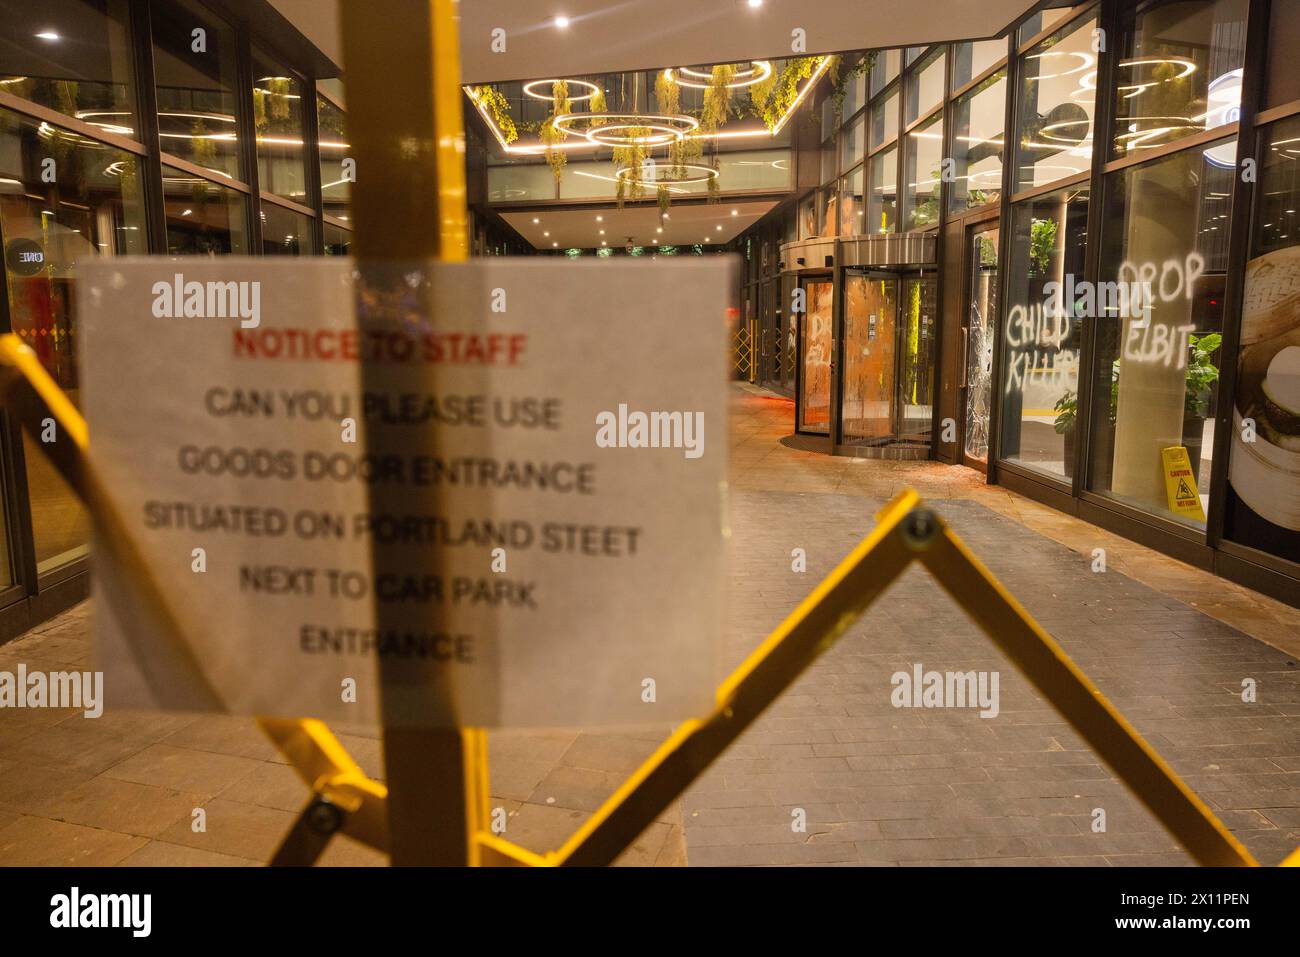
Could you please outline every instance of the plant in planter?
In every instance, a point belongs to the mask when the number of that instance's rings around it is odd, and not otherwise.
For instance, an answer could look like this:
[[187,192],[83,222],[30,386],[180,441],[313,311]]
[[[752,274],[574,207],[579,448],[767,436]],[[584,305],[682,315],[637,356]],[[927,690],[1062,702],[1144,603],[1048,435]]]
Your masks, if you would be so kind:
[[1219,369],[1211,359],[1221,346],[1222,336],[1218,333],[1210,333],[1202,336],[1189,335],[1189,354],[1186,375],[1186,384],[1183,426],[1183,444],[1187,449],[1193,472],[1198,481],[1205,421],[1209,414],[1214,385],[1219,379]]
[[1078,394],[1072,391],[1067,391],[1058,399],[1053,408],[1057,415],[1054,421],[1054,431],[1058,434],[1063,436],[1064,444],[1064,468],[1067,475],[1073,475],[1073,454],[1074,442],[1073,438],[1078,416]]

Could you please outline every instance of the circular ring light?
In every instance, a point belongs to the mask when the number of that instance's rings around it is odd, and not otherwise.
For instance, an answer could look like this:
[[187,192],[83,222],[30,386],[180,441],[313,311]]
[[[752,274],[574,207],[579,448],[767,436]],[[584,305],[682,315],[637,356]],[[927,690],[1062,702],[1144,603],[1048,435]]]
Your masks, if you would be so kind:
[[[1038,132],[1039,136],[1050,143],[1072,146],[1078,146],[1086,140],[1091,129],[1092,119],[1080,119],[1064,120],[1048,124],[1040,128]],[[1066,134],[1062,131],[1072,127],[1077,128],[1082,127],[1084,136],[1077,137]]]
[[580,96],[568,96],[568,102],[572,103],[589,101],[602,91],[596,84],[588,81],[573,79],[563,80],[556,78],[531,81],[523,85],[522,92],[529,97],[554,103],[555,98],[553,94],[546,94],[539,92],[536,88],[540,86],[550,89],[555,83],[564,82],[571,88],[575,86],[582,87],[587,91]]
[[[742,88],[759,83],[772,75],[773,69],[769,60],[754,60],[749,69],[736,72],[732,81],[726,84],[727,88]],[[711,86],[712,73],[683,67],[674,69],[670,68],[665,71],[667,78],[681,86],[698,89],[706,89]]]
[[[709,166],[694,164],[683,164],[675,167],[670,164],[659,164],[654,167],[654,178],[648,180],[634,174],[634,168],[630,166],[621,168],[615,174],[617,178],[633,184],[648,187],[675,187],[704,184],[719,177],[719,171]],[[685,175],[679,176],[672,175],[673,169],[681,169]]]
[[[553,124],[558,130],[583,136],[594,144],[612,147],[638,145],[651,147],[666,145],[681,139],[698,128],[700,122],[693,117],[682,115],[650,114],[579,113],[559,115]],[[587,123],[586,128],[575,128],[574,123]]]
[[1047,50],[1036,54],[1032,54],[1025,59],[1045,60],[1049,57],[1069,56],[1078,58],[1079,64],[1060,73],[1041,74],[1031,77],[1026,77],[1027,80],[1036,81],[1067,76],[1089,69],[1094,65],[1095,59],[1091,53],[1080,51]]

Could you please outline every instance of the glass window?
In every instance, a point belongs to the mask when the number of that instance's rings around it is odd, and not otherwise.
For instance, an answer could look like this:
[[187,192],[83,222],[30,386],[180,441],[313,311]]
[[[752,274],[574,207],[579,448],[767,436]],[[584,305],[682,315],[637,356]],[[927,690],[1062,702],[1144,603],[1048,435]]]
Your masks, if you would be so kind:
[[895,91],[872,107],[870,114],[871,122],[869,141],[869,149],[873,150],[886,143],[891,142],[896,138],[898,130],[898,95]]
[[[1234,140],[1225,140],[1203,149],[1190,149],[1109,175],[1102,242],[1102,279],[1115,284],[1115,296],[1098,306],[1098,323],[1091,487],[1147,511],[1203,528],[1208,505],[1228,241],[1227,219],[1235,164]],[[1173,457],[1186,455],[1182,473]]]
[[1258,188],[1260,201],[1245,282],[1226,509],[1225,536],[1288,561],[1300,563],[1300,313],[1295,308],[1295,290],[1300,287],[1300,236],[1295,215],[1300,207],[1300,116],[1294,116],[1267,127]]
[[307,89],[303,80],[254,48],[252,57],[253,73],[253,114],[255,126],[260,189],[305,205],[312,205],[311,199],[307,196],[304,159],[303,99]]
[[161,150],[223,175],[241,179],[237,138],[236,60],[234,31],[203,8],[187,0],[150,6]]
[[1124,54],[1118,62],[1114,155],[1127,155],[1235,121],[1239,118],[1248,0],[1182,0],[1147,8],[1126,28]]
[[864,148],[864,132],[865,118],[860,118],[846,127],[842,136],[843,152],[841,167],[847,170],[862,159]]
[[832,238],[837,235],[838,225],[837,185],[833,183],[819,190],[817,197],[817,211],[819,227],[818,236],[822,238]]
[[990,40],[958,43],[953,46],[953,66],[952,87],[954,91],[1007,58],[1007,40],[1000,38]]
[[800,202],[798,214],[798,238],[801,240],[815,237],[817,233],[817,207],[815,197],[810,196]]
[[1084,186],[1047,194],[1013,206],[1011,216],[1012,242],[1010,264],[1001,290],[1006,309],[1004,325],[1005,379],[1001,386],[1001,458],[1063,480],[1073,476],[1073,438],[1077,412],[1081,326],[1073,311],[1073,297],[1063,294],[1062,299],[1070,299],[1069,307],[1057,308],[1056,300],[1047,294],[1056,288],[1073,289],[1069,280],[1083,277],[1086,248],[1088,189]]
[[0,90],[133,139],[139,139],[135,121],[131,47],[128,39],[129,6],[127,0],[0,0],[0,15],[5,41],[0,52]]
[[953,103],[953,179],[949,193],[949,211],[958,214],[999,200],[1001,195],[1002,168],[1007,84],[1004,70],[991,76]]
[[841,180],[840,193],[840,217],[839,236],[844,237],[856,236],[864,232],[865,210],[863,204],[864,167],[860,166]]
[[1096,19],[1090,19],[1068,34],[1049,38],[1029,51],[1023,58],[1021,87],[1017,112],[1018,132],[1016,191],[1032,188],[1084,172],[1090,168],[1093,144],[1092,130],[1095,98],[1096,54],[1091,50]]
[[870,96],[874,97],[899,75],[901,67],[901,51],[896,49],[878,51],[877,57],[870,72],[869,81],[869,88]]
[[350,163],[345,167],[345,160],[350,160],[345,113],[324,96],[317,95],[318,111],[320,169],[323,209],[326,214],[345,221],[350,220],[350,188],[355,172]]
[[897,147],[892,146],[870,158],[868,165],[871,189],[868,198],[866,233],[886,233],[895,231],[897,219]]
[[308,217],[296,211],[285,208],[264,199],[260,205],[262,248],[264,255],[286,255],[290,256],[307,255],[312,253],[311,223]]
[[[139,158],[54,126],[0,110],[0,234],[4,236],[9,315],[13,332],[34,350],[46,369],[74,403],[79,403],[76,324],[77,298],[77,263],[90,257],[147,253]],[[38,572],[48,570],[87,553],[90,522],[80,502],[49,463],[39,445],[23,434]],[[51,183],[41,175],[44,158],[56,159],[58,174]]]
[[844,283],[844,360],[841,415],[844,442],[857,444],[880,444],[894,436],[897,347],[898,280],[869,277],[855,271],[846,272]]
[[922,63],[910,69],[906,81],[905,107],[906,111],[905,125],[911,123],[942,103],[945,87],[946,56],[941,48]]
[[821,167],[820,171],[822,183],[827,183],[832,181],[836,178],[838,170],[837,163],[837,146],[836,141],[833,137],[823,143],[821,153]]
[[1295,51],[1300,48],[1300,6],[1292,3],[1273,3],[1269,5],[1270,18],[1269,27],[1267,72],[1265,78],[1263,108],[1279,106],[1300,98],[1300,70],[1295,70]]
[[907,230],[927,228],[938,223],[943,154],[943,132],[942,113],[937,113],[931,120],[907,134],[904,174],[907,185],[905,200],[905,222]]
[[1068,7],[1058,7],[1060,8],[1049,9],[1033,14],[1024,21],[1019,29],[1017,43],[1022,45],[1039,34],[1067,18],[1073,11]]
[[914,46],[906,48],[905,55],[905,65],[909,67],[924,54],[928,47],[924,45],[919,46]]
[[[866,72],[858,72],[846,78],[841,113],[841,117],[851,117],[861,109],[866,101]],[[844,67],[848,70],[857,69],[859,65]]]
[[162,173],[168,252],[173,255],[203,255],[244,254],[250,252],[246,237],[245,198],[238,191],[172,167],[163,166]]
[[806,313],[799,317],[800,343],[800,431],[828,435],[830,422],[830,367],[832,352],[833,283],[827,281],[804,282],[806,301]]

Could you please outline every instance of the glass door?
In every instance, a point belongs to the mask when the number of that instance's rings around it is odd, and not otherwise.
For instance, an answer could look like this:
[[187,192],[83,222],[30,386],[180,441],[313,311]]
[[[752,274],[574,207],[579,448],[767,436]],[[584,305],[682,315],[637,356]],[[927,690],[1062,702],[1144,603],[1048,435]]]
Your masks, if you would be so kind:
[[992,397],[994,344],[999,296],[998,263],[999,229],[994,225],[969,232],[967,273],[969,280],[966,319],[962,329],[962,363],[959,382],[963,393],[963,463],[986,469],[988,454],[990,413]]
[[844,369],[841,415],[843,444],[883,445],[895,436],[895,399],[897,356],[898,278],[891,276],[871,276],[861,272],[847,271],[845,277],[844,349]]
[[804,311],[799,315],[798,368],[798,431],[808,434],[830,436],[832,354],[833,344],[833,281],[827,278],[801,281],[800,286],[804,294]]

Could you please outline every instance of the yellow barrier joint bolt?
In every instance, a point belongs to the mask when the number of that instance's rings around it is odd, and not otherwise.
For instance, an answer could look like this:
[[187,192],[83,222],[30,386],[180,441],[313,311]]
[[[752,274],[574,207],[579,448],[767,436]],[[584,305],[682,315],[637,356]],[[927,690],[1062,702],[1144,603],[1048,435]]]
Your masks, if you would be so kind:
[[935,541],[941,528],[936,515],[928,508],[918,507],[912,509],[905,518],[901,526],[903,537],[908,547],[915,551],[926,551]]

